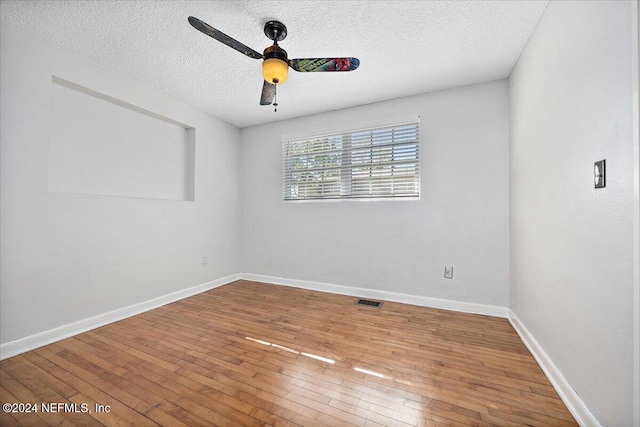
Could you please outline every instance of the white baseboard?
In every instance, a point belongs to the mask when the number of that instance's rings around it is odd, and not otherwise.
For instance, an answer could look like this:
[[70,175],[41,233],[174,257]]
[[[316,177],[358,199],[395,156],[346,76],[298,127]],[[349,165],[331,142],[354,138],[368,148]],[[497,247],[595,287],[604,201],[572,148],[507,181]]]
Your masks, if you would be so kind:
[[234,274],[222,278],[146,301],[98,315],[72,323],[12,341],[0,345],[0,360],[4,359],[41,347],[78,334],[136,315],[162,306],[209,290],[232,282],[240,279],[240,274]]
[[601,425],[566,379],[558,368],[532,335],[516,315],[509,309],[509,320],[512,325],[535,359],[538,363],[565,404],[580,426],[585,427],[601,427]]
[[241,278],[245,280],[254,281],[287,286],[330,293],[383,300],[421,306],[485,315],[495,317],[508,318],[510,310],[506,307],[464,302],[385,291],[317,282],[284,278],[257,274],[242,273]]

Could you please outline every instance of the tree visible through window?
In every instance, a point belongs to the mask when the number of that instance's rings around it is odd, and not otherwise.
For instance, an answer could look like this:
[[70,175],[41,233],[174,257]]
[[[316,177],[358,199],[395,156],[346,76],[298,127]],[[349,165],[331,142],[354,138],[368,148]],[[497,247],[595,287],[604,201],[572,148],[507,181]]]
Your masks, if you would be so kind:
[[283,140],[283,199],[290,200],[358,198],[420,197],[419,132],[419,120],[399,124],[307,138]]

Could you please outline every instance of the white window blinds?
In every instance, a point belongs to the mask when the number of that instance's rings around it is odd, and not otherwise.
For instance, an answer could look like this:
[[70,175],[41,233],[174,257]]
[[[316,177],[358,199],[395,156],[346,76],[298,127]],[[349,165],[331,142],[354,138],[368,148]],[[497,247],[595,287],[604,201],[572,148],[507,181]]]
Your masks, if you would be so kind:
[[375,198],[420,197],[419,132],[419,118],[412,121],[391,125],[305,138],[283,140],[283,200],[333,199],[346,198]]

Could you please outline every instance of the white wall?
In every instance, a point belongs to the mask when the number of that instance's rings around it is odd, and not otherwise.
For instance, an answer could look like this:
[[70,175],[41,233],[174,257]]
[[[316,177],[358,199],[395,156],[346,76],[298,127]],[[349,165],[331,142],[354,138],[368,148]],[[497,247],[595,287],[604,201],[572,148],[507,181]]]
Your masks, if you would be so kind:
[[[507,80],[494,82],[404,98],[317,115],[242,129],[242,221],[243,227],[242,272],[485,304],[509,306],[508,265],[508,107]],[[312,134],[327,129],[417,114],[421,116],[421,199],[417,201],[370,201],[282,202],[281,135],[308,132]],[[454,266],[454,279],[443,279],[444,265]],[[286,100],[281,100],[281,108],[286,108]]]
[[[197,285],[238,272],[240,267],[239,129],[174,100],[3,25],[0,39],[1,175],[1,236],[0,335],[2,344],[27,336]],[[195,202],[137,198],[47,194],[48,143],[51,132],[51,107],[52,75],[62,78],[196,128]],[[201,265],[201,255],[208,255],[208,265]]]
[[[511,308],[544,349],[600,422],[607,426],[631,426],[633,402],[633,156],[631,113],[631,2],[611,1],[551,1],[510,77],[509,93],[511,118],[510,195]],[[593,189],[593,163],[606,158],[607,168],[606,189]]]

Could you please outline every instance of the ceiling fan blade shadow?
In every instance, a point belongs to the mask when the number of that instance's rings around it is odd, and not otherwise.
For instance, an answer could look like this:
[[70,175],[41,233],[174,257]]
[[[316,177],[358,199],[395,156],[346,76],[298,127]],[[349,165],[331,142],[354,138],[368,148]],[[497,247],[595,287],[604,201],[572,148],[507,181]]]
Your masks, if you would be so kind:
[[329,72],[352,71],[358,68],[360,64],[359,58],[346,57],[344,58],[302,58],[289,60],[289,66],[296,71],[301,72]]
[[263,81],[263,87],[260,101],[260,105],[270,105],[273,103],[276,91],[276,85],[266,82],[268,81]]
[[212,27],[206,23],[192,16],[188,16],[188,21],[194,28],[203,33],[238,51],[251,58],[258,59],[262,59],[263,55],[231,37]]

